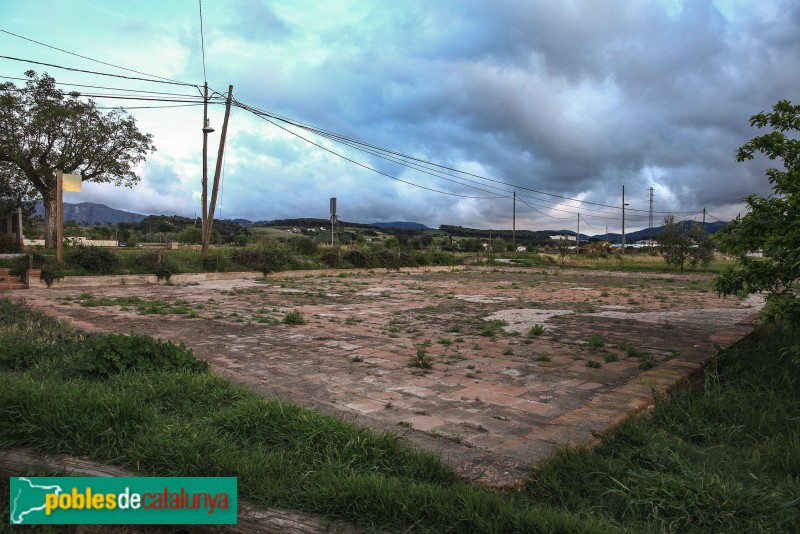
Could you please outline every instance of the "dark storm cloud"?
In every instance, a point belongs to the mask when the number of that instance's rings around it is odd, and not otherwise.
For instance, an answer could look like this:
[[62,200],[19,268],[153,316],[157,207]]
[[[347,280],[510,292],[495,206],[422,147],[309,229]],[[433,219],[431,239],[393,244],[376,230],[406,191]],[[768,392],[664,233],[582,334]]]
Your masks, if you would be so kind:
[[237,0],[227,2],[227,9],[234,14],[235,21],[226,26],[226,31],[238,35],[261,42],[274,40],[282,38],[290,33],[290,29],[275,13],[268,3],[261,0]]
[[[449,165],[479,165],[480,174],[539,190],[618,206],[623,183],[631,190],[631,202],[644,209],[650,185],[657,189],[656,205],[662,210],[696,211],[734,205],[746,194],[769,191],[761,167],[735,163],[735,150],[758,132],[749,127],[747,118],[784,98],[798,100],[800,8],[795,3],[771,2],[751,10],[745,5],[704,2],[629,2],[620,0],[600,2],[405,2],[401,4],[358,3],[359,14],[321,27],[318,38],[325,45],[312,62],[302,57],[268,58],[250,70],[239,92],[242,99],[355,138]],[[473,220],[448,221],[472,224],[507,218],[507,201],[472,203],[462,199],[415,193],[356,168],[348,169],[354,197],[364,200],[359,212],[367,219],[382,218],[388,207],[358,187],[363,183],[383,195],[398,191],[418,201],[393,210],[399,218],[441,219],[464,215],[466,207],[477,209]],[[484,195],[362,155],[355,157],[386,172],[428,186],[464,194]],[[316,29],[287,22],[293,36]]]

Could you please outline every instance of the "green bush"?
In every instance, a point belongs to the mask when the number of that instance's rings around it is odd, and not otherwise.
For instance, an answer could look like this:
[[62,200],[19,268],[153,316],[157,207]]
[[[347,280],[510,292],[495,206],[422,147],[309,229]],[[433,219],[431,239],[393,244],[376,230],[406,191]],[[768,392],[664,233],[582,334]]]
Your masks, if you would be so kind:
[[302,312],[296,310],[293,311],[286,314],[282,321],[284,324],[295,325],[302,325],[307,324],[303,316]]
[[78,245],[70,250],[66,255],[66,260],[69,264],[81,267],[90,273],[101,274],[107,274],[113,272],[119,264],[119,260],[116,254],[112,251],[106,248],[91,246]]
[[310,256],[316,254],[318,246],[316,242],[311,239],[303,237],[298,238],[294,239],[290,242],[291,247],[298,253],[304,255]]
[[342,255],[343,260],[351,265],[356,268],[370,268],[370,257],[369,253],[359,250],[349,250]]
[[138,256],[136,261],[140,266],[144,267],[147,271],[155,274],[159,280],[164,279],[168,281],[178,270],[177,266],[174,261],[160,250],[154,250],[145,252]]
[[82,375],[103,378],[128,370],[146,371],[167,370],[187,370],[195,372],[206,372],[210,366],[204,361],[195,358],[191,349],[186,349],[183,343],[176,345],[169,341],[163,342],[144,335],[133,334],[129,335],[115,334],[97,334],[89,336],[79,344],[73,363],[73,370]]
[[208,254],[201,257],[201,262],[202,266],[205,271],[225,271],[230,263],[227,256],[221,253],[217,253],[213,254]]
[[62,266],[58,264],[45,263],[41,267],[40,279],[46,283],[47,287],[50,287],[54,281],[62,279],[65,277],[64,270]]
[[330,268],[339,268],[342,264],[342,258],[339,249],[325,249],[320,255],[320,261]]
[[400,263],[397,254],[389,250],[384,249],[375,251],[371,255],[370,266],[376,268],[399,269]]
[[30,341],[14,340],[6,340],[0,354],[0,368],[19,370],[30,368],[37,362],[51,354],[60,347],[57,345],[52,345],[29,342]]
[[237,251],[231,258],[236,262],[250,269],[262,272],[266,275],[273,272],[295,268],[300,265],[290,248],[284,245],[271,245],[257,249],[249,248]]

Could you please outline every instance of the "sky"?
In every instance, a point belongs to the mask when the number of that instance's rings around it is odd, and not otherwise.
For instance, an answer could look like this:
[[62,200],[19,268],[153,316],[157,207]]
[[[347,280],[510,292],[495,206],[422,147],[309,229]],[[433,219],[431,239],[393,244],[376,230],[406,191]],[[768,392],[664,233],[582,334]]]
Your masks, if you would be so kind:
[[[237,102],[352,139],[452,169],[428,174],[280,122],[284,130],[237,106],[232,109],[224,159],[218,217],[263,220],[296,217],[329,218],[329,197],[337,197],[339,219],[352,222],[403,221],[485,228],[512,228],[516,192],[516,229],[575,229],[580,215],[581,233],[620,232],[624,185],[626,230],[647,227],[651,186],[656,226],[668,212],[682,219],[728,220],[745,211],[744,196],[771,193],[764,172],[770,161],[736,162],[736,149],[763,131],[749,126],[749,118],[783,100],[800,101],[800,3],[793,0],[717,0],[518,0],[202,0],[202,36],[199,2],[190,0],[31,0],[23,2],[0,0],[0,29],[98,61],[202,87],[205,80],[218,97],[232,87]],[[142,180],[132,188],[85,183],[83,193],[66,193],[65,202],[97,202],[140,213],[200,216],[203,106],[142,108],[175,104],[95,98],[98,107],[123,105],[158,147],[137,170]],[[100,76],[0,58],[0,80],[21,85],[25,69],[46,72],[61,83],[199,95],[199,88]],[[126,76],[146,77],[0,32],[0,55]],[[213,176],[225,106],[210,105],[209,168]],[[67,90],[110,94],[118,91],[63,86]]]

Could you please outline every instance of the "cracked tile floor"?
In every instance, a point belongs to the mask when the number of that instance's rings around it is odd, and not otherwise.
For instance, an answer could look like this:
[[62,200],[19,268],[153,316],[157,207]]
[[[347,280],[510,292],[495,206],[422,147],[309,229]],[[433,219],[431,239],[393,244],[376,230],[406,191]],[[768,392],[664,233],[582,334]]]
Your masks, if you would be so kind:
[[[610,427],[649,404],[653,391],[664,391],[702,366],[717,348],[736,341],[749,331],[752,318],[763,303],[757,299],[721,298],[708,289],[709,276],[511,268],[472,267],[465,270],[441,269],[411,272],[277,273],[267,279],[214,281],[183,285],[114,286],[65,289],[35,289],[12,292],[27,303],[90,331],[143,333],[184,343],[219,372],[265,396],[283,398],[341,416],[367,426],[401,433],[424,449],[438,453],[462,475],[493,486],[512,487],[520,483],[531,465],[547,457],[559,446],[591,443]],[[145,314],[130,305],[81,306],[89,294],[95,298],[137,297],[141,300],[183,306],[183,313]],[[432,360],[431,369],[408,366],[424,343],[424,356]],[[308,323],[290,326],[280,322],[289,311],[300,311]],[[509,323],[493,336],[485,329],[494,318]],[[534,324],[545,326],[542,335],[528,335]]]

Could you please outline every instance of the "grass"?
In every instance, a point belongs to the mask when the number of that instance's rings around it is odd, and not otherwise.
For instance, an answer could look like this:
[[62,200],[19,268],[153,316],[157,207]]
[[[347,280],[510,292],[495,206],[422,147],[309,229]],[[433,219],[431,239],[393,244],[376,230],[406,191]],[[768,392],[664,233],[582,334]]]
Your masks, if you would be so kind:
[[659,398],[651,414],[626,421],[595,449],[560,450],[558,457],[535,472],[525,491],[530,498],[560,508],[599,514],[634,532],[796,532],[800,521],[800,387],[800,367],[780,355],[780,349],[800,342],[800,329],[765,328],[722,354],[707,373],[699,388],[680,391],[670,399]]
[[508,326],[508,322],[504,320],[492,320],[487,324],[482,327],[481,331],[481,335],[485,337],[496,338],[497,334],[503,332],[503,327]]
[[545,331],[545,329],[544,325],[540,324],[534,324],[529,330],[528,335],[529,337],[533,337],[542,335]]
[[602,335],[596,333],[592,335],[588,338],[587,342],[589,349],[594,350],[598,350],[604,346],[604,341]]
[[[349,521],[372,531],[473,532],[727,532],[796,532],[800,515],[800,367],[781,355],[782,348],[800,343],[800,329],[763,329],[717,358],[698,387],[675,392],[671,399],[658,399],[654,409],[625,422],[593,448],[565,448],[533,471],[521,490],[504,493],[463,482],[433,454],[420,453],[397,435],[359,428],[338,418],[278,400],[264,399],[208,371],[200,369],[122,371],[100,379],[73,373],[71,364],[85,335],[45,316],[0,299],[0,448],[24,446],[43,454],[70,454],[118,465],[144,475],[181,476],[238,476],[239,496],[262,506],[310,512]],[[0,502],[8,502],[8,478],[0,480]],[[8,507],[0,507],[0,525],[8,525]],[[13,350],[24,339],[28,350]]]
[[[617,254],[583,254],[579,255],[569,254],[562,257],[556,254],[530,254],[520,258],[517,263],[530,266],[550,266],[561,265],[562,261],[564,267],[599,270],[631,271],[665,273],[677,273],[676,267],[667,265],[661,256],[636,253],[628,253],[624,256]],[[735,262],[728,259],[716,258],[706,267],[699,265],[692,268],[687,268],[685,272],[719,274]]]

